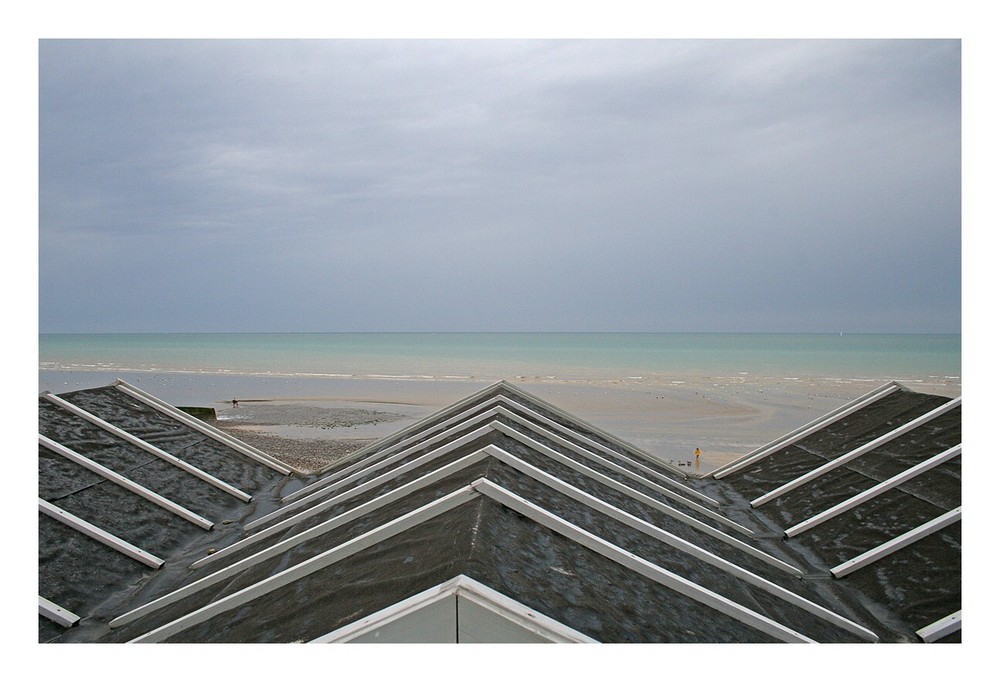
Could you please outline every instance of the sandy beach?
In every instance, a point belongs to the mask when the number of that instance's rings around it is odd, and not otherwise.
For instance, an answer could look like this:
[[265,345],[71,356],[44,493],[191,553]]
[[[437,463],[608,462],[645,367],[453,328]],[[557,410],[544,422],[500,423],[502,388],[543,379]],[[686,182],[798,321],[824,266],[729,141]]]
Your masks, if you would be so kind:
[[368,403],[345,404],[341,402],[312,398],[293,400],[245,399],[237,404],[227,403],[213,406],[218,417],[210,423],[243,441],[278,457],[295,468],[305,472],[313,471],[339,459],[410,423],[412,416],[402,412],[368,407]]
[[707,473],[893,380],[913,390],[951,398],[962,394],[960,338],[950,335],[670,334],[371,334],[239,334],[41,335],[39,351],[39,390],[61,393],[107,385],[120,378],[176,406],[214,407],[218,426],[304,469],[313,469],[410,424],[503,379],[669,463],[692,467],[692,473]]
[[[725,376],[704,376],[662,379],[638,377],[623,381],[572,382],[523,377],[510,380],[535,395],[635,445],[659,459],[691,468],[692,473],[705,474],[881,385],[880,381],[828,378]],[[233,377],[223,386],[213,386],[215,400],[188,403],[214,407],[217,426],[307,472],[331,462],[489,385],[493,381],[341,380],[334,382],[270,381],[267,387]],[[913,390],[953,397],[961,394],[961,384],[955,381],[927,377],[899,381]],[[701,450],[700,458],[693,457],[695,447]]]

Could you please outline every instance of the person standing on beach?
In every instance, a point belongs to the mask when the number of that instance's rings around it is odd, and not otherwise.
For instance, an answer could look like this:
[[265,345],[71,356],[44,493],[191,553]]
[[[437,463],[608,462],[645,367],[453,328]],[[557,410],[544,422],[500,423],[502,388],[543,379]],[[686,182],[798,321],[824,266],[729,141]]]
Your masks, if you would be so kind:
[[233,408],[238,408],[239,404],[237,399],[233,398],[232,402]]
[[700,449],[696,447],[694,451],[695,458],[698,459],[700,456]]

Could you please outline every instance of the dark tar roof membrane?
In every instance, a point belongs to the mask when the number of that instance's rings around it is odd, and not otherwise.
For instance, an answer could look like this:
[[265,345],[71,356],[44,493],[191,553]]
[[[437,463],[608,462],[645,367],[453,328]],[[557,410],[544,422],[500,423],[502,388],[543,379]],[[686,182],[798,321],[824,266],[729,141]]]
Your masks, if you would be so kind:
[[[106,624],[113,618],[493,444],[555,478],[871,629],[884,641],[918,641],[914,631],[961,608],[961,522],[839,580],[828,569],[961,504],[961,456],[804,533],[786,540],[783,530],[961,441],[961,407],[755,510],[749,501],[946,403],[943,398],[901,390],[725,478],[693,478],[651,461],[642,464],[722,502],[717,512],[753,530],[752,538],[664,494],[657,483],[644,484],[580,455],[559,441],[502,416],[460,429],[448,440],[421,444],[394,465],[363,470],[353,484],[316,496],[321,503],[378,477],[495,420],[570,459],[802,570],[801,579],[570,467],[505,434],[493,431],[244,548],[193,570],[189,564],[250,534],[243,525],[283,507],[281,497],[327,475],[285,476],[110,387],[70,393],[62,397],[254,496],[245,504],[40,397],[39,430],[43,434],[216,522],[211,532],[199,528],[40,446],[39,496],[166,560],[156,571],[39,514],[39,594],[82,616],[82,623],[68,630],[39,617],[39,641],[126,641],[245,588],[483,478],[634,555],[817,640],[855,643],[860,638],[729,574],[580,503],[496,459],[487,458],[113,631]],[[358,553],[175,635],[168,641],[213,642],[310,641],[462,573],[597,640],[611,642],[771,642],[773,637],[623,566],[493,500],[478,497]],[[558,435],[592,451],[588,438],[618,454],[598,453],[647,478],[626,447],[554,408],[501,383],[482,396],[503,395],[581,435]],[[402,431],[367,451],[373,463],[391,456],[379,453],[411,434]],[[437,422],[468,408],[439,412]],[[960,632],[941,641],[961,641]]]

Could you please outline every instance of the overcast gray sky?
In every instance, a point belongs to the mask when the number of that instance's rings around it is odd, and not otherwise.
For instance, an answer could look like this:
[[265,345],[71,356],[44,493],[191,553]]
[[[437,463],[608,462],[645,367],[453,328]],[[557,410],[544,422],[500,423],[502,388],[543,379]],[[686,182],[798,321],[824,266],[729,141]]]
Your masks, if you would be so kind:
[[39,323],[41,332],[252,331],[621,331],[958,332],[961,324],[961,51],[959,41],[650,41],[41,41],[39,57]]

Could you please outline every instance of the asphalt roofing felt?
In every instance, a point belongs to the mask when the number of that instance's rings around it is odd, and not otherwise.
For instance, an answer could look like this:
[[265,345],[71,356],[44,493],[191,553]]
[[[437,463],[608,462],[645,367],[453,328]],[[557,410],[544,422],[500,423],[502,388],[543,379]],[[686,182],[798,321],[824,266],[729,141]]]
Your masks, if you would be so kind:
[[120,381],[110,386],[39,398],[39,642],[154,642],[471,641],[475,640],[644,642],[949,642],[961,639],[961,403],[889,384],[708,475],[697,476],[664,463],[506,382],[497,383],[315,473],[300,473]]

